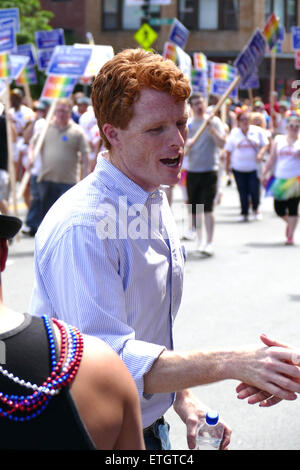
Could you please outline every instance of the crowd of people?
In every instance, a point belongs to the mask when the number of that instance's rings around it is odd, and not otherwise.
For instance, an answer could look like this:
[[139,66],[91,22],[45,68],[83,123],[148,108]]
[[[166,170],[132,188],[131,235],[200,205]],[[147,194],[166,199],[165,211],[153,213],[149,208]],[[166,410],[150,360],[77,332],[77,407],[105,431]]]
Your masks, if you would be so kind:
[[[293,108],[293,103],[286,97],[278,102],[274,102],[272,108],[258,96],[238,102],[227,100],[224,110],[210,117],[214,108],[201,93],[190,94],[189,101],[188,137],[185,147],[185,156],[182,167],[180,184],[189,212],[189,228],[184,235],[185,239],[196,240],[197,250],[210,257],[214,253],[213,242],[215,221],[214,208],[221,201],[226,173],[228,185],[234,180],[239,198],[241,211],[238,221],[247,222],[251,216],[256,220],[262,220],[263,216],[260,210],[261,196],[267,189],[267,195],[274,197],[274,210],[285,222],[286,245],[294,245],[294,233],[297,225],[300,190],[299,176],[300,172],[298,155],[300,116]],[[24,172],[30,170],[31,178],[24,192],[24,200],[28,209],[22,232],[27,235],[34,236],[47,211],[60,196],[95,168],[98,154],[104,147],[90,98],[78,91],[69,99],[58,100],[53,119],[49,126],[40,151],[36,156],[34,150],[45,123],[51,100],[42,99],[33,103],[33,109],[26,105],[21,90],[15,87],[11,92],[11,107],[8,117],[12,131],[14,160],[16,180],[21,182]],[[0,113],[0,126],[1,138],[4,143],[0,155],[0,209],[3,214],[8,214],[9,181],[4,108],[1,104]],[[197,141],[193,143],[193,137],[205,120],[208,125]],[[171,206],[173,186],[164,187]]]
[[[177,352],[173,344],[173,325],[181,303],[185,256],[167,196],[162,188],[175,186],[180,180],[182,164],[185,160],[187,201],[191,207],[191,231],[195,231],[202,248],[202,229],[196,206],[203,203],[206,236],[205,253],[212,254],[214,223],[213,209],[219,195],[220,161],[236,178],[244,218],[250,205],[255,215],[259,217],[258,183],[253,184],[253,163],[264,159],[264,152],[271,152],[261,176],[265,180],[275,161],[274,181],[268,189],[282,187],[281,179],[291,175],[296,163],[298,138],[294,128],[300,121],[293,114],[287,123],[286,145],[277,136],[270,148],[266,132],[251,123],[250,107],[232,110],[227,116],[233,121],[225,126],[221,119],[212,115],[202,95],[192,94],[188,79],[171,60],[141,49],[130,49],[120,52],[103,66],[94,81],[91,98],[92,107],[81,113],[81,106],[89,105],[86,98],[73,104],[68,100],[58,100],[39,155],[40,167],[36,169],[35,146],[40,131],[36,128],[41,110],[36,109],[37,121],[31,125],[27,159],[33,151],[36,181],[41,199],[39,226],[35,236],[34,285],[29,310],[29,317],[16,314],[10,318],[6,307],[0,302],[0,339],[6,345],[12,337],[12,345],[4,368],[0,367],[0,427],[4,436],[7,429],[21,440],[26,431],[20,422],[24,417],[40,438],[40,448],[58,448],[74,445],[68,440],[57,442],[54,430],[62,421],[68,432],[71,427],[83,446],[92,445],[96,448],[134,448],[152,450],[170,450],[169,427],[164,415],[171,406],[186,425],[188,449],[195,449],[197,428],[208,408],[193,395],[193,387],[229,379],[238,380],[237,395],[265,407],[272,406],[282,400],[295,400],[300,392],[299,354],[295,349],[263,336],[258,347],[218,350]],[[1,266],[5,266],[8,239],[16,233],[20,224],[3,214],[0,221]],[[36,343],[43,333],[43,353],[49,349],[50,367],[43,358],[37,362]],[[56,395],[60,370],[64,371],[61,388],[66,392],[53,397],[53,422],[49,412],[48,394]],[[290,240],[296,223],[289,221],[291,205],[288,201],[282,210],[288,227],[287,236]],[[221,418],[224,433],[220,449],[228,449],[232,429]],[[134,224],[138,211],[140,224],[149,229],[151,236],[137,237]],[[22,367],[18,369],[20,352],[25,339],[34,352],[22,360]],[[93,148],[87,133],[95,121],[99,132]],[[207,119],[207,127],[197,141],[193,141],[194,132]],[[72,399],[72,405],[68,418],[59,410]],[[16,395],[25,386],[31,390],[28,398]],[[22,380],[24,370],[31,370],[29,383]],[[241,152],[246,154],[247,165],[240,165]],[[115,426],[105,427],[111,413]],[[18,328],[28,333],[15,339]],[[113,396],[113,406],[107,405],[105,398]],[[58,353],[53,346],[53,335],[57,337]],[[111,386],[102,391],[106,376]],[[41,432],[47,426],[52,440]],[[32,328],[36,328],[35,341],[31,341]],[[134,429],[127,427],[130,419],[134,420]],[[137,392],[141,417],[137,416]],[[126,371],[117,360],[118,356],[126,366]],[[245,193],[252,198],[246,206]],[[71,425],[77,415],[77,428]],[[97,155],[102,143],[105,149]],[[105,357],[100,361],[101,350]]]
[[[189,99],[192,115],[188,126],[189,132],[186,147],[187,154],[183,166],[184,177],[181,184],[186,186],[186,200],[191,213],[189,230],[184,234],[184,238],[190,240],[196,239],[198,250],[208,256],[213,255],[214,208],[221,200],[225,173],[228,177],[227,181],[231,183],[230,176],[234,178],[240,203],[240,211],[239,221],[248,222],[251,214],[254,220],[262,220],[263,216],[260,209],[262,194],[274,197],[274,211],[285,223],[285,244],[294,245],[294,235],[297,224],[300,196],[300,169],[299,146],[300,114],[293,109],[293,103],[287,99],[273,103],[272,107],[264,103],[260,97],[256,97],[252,100],[247,99],[242,102],[233,103],[228,99],[223,117],[213,114],[213,106],[207,106],[207,101],[201,93],[193,93]],[[193,138],[205,120],[209,124],[195,142]],[[203,236],[203,218],[207,237]]]
[[[90,99],[81,92],[75,93],[71,99],[58,100],[53,117],[48,126],[46,121],[51,104],[51,100],[44,98],[32,103],[32,108],[27,105],[21,89],[13,88],[10,94],[11,107],[8,113],[3,112],[5,106],[1,105],[0,114],[1,149],[0,160],[0,209],[3,214],[8,214],[9,184],[8,157],[6,119],[8,119],[11,129],[15,180],[20,183],[25,172],[29,170],[31,174],[30,181],[24,190],[24,199],[27,209],[26,219],[22,229],[23,234],[34,236],[44,216],[52,205],[62,194],[90,172],[94,168],[101,143],[99,132]],[[47,129],[40,151],[36,155],[35,148],[45,125]]]

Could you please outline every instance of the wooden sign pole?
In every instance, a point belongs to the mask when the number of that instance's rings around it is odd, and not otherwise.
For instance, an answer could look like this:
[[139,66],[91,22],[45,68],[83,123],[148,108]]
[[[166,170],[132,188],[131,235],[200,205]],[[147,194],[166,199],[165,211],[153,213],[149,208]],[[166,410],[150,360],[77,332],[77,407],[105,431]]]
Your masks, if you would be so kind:
[[206,120],[204,122],[199,129],[195,135],[191,140],[191,144],[185,149],[185,153],[189,153],[188,152],[193,146],[202,134],[208,125],[209,121],[210,121],[211,117],[215,116],[230,94],[233,90],[238,84],[241,78],[239,74],[236,77],[228,88],[225,94],[221,97],[219,101],[214,108],[209,116],[210,117]]

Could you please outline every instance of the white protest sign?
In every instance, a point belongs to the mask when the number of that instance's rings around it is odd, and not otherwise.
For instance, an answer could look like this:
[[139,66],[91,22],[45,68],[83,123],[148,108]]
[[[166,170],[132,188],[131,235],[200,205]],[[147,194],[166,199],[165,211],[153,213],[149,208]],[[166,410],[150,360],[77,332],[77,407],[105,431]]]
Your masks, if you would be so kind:
[[114,57],[114,51],[112,46],[85,44],[79,44],[78,43],[74,44],[74,48],[88,48],[92,50],[90,59],[85,70],[83,77],[93,77],[97,75],[99,71],[106,62]]

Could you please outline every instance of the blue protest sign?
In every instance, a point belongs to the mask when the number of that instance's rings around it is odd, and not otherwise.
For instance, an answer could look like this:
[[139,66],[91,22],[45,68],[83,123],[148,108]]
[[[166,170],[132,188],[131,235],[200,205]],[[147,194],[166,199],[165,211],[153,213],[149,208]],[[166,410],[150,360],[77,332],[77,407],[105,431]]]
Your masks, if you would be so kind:
[[0,9],[0,22],[2,22],[8,20],[13,20],[15,25],[16,32],[19,32],[20,28],[19,9],[17,8],[9,8],[5,9]]
[[14,80],[16,80],[19,76],[24,68],[25,68],[29,61],[29,58],[24,56],[11,54],[9,59],[10,61],[10,67],[11,71],[10,78]]
[[237,68],[240,75],[243,80],[246,80],[260,64],[264,58],[266,49],[266,41],[264,37],[260,31],[256,29],[256,31],[250,39],[248,43],[242,51],[234,62],[234,66]]
[[207,96],[207,87],[208,83],[207,78],[207,70],[194,69],[192,70],[191,81],[193,91],[197,91],[201,93],[205,96]]
[[300,50],[300,27],[298,26],[293,26],[291,29],[292,45],[292,49],[295,50]]
[[260,86],[258,75],[258,71],[256,69],[246,80],[242,80],[239,85],[239,87],[241,90],[252,89],[258,89]]
[[13,50],[16,46],[15,28],[12,24],[11,26],[4,27],[4,28],[0,27],[0,53],[9,52]]
[[14,54],[25,56],[29,58],[28,66],[32,66],[36,65],[36,61],[33,44],[23,44],[17,46],[13,53]]
[[90,59],[92,52],[92,48],[79,48],[71,46],[57,46],[54,51],[47,69],[47,75],[64,75],[70,77],[79,77],[83,76],[86,68]]
[[234,66],[238,69],[239,75],[244,79],[251,75],[252,72],[255,67],[254,59],[250,51],[247,47],[245,47],[234,62]]
[[253,35],[248,43],[248,47],[254,59],[254,60],[256,67],[258,67],[264,58],[266,50],[266,40],[261,32],[257,29],[255,33]]
[[55,30],[43,31],[36,31],[35,34],[35,38],[36,44],[38,49],[53,49],[57,46],[66,44],[65,43],[64,37],[64,33],[63,29],[53,29]]
[[189,35],[189,31],[178,19],[174,18],[169,37],[169,40],[183,49],[184,49],[186,43]]
[[48,67],[50,60],[52,56],[53,52],[54,49],[43,49],[37,51],[37,57],[38,69],[42,71],[45,71]]

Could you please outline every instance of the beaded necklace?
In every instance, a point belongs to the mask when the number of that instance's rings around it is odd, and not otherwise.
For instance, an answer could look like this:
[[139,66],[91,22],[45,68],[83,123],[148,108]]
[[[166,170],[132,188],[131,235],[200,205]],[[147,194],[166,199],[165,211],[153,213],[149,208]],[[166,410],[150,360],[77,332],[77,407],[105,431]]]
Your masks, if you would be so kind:
[[61,339],[60,357],[56,361],[56,352],[54,335],[51,326],[50,320],[46,316],[42,316],[49,341],[51,370],[49,377],[44,381],[42,385],[32,384],[31,382],[21,379],[0,366],[0,373],[17,384],[33,391],[26,395],[11,395],[0,393],[0,418],[3,417],[19,422],[28,421],[39,416],[49,403],[51,399],[61,391],[61,389],[74,380],[82,358],[83,352],[83,337],[77,328],[66,324],[53,318],[52,322],[59,328]]

